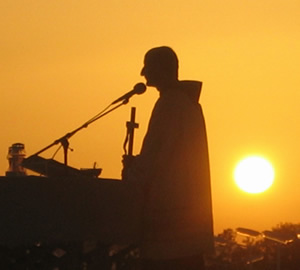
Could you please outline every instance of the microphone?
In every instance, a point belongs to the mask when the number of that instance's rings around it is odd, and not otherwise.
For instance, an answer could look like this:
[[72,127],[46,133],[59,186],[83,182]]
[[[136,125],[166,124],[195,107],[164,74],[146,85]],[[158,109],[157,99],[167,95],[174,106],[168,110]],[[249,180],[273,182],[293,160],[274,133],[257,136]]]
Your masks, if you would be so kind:
[[146,87],[144,83],[138,83],[134,86],[133,90],[130,91],[117,99],[113,102],[112,103],[111,105],[115,104],[121,101],[127,100],[133,96],[133,95],[137,94],[141,94],[145,92],[146,91]]

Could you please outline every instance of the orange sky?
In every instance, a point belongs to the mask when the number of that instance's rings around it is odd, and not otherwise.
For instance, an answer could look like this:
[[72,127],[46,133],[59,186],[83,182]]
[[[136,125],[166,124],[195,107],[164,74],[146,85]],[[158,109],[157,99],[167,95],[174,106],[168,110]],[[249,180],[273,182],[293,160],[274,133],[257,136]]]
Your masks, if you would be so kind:
[[[82,124],[100,111],[120,95],[132,89],[134,84],[144,80],[139,75],[145,51],[155,46],[169,45],[177,52],[180,62],[179,78],[200,80],[204,82],[201,100],[205,114],[208,132],[211,166],[215,227],[217,233],[226,228],[246,227],[259,230],[269,229],[281,222],[300,222],[299,206],[300,202],[299,190],[300,114],[299,68],[300,58],[299,16],[300,4],[299,0],[245,0],[211,1],[197,0],[186,1],[162,0],[136,1],[63,0],[59,1],[16,1],[0,0],[0,87],[1,91],[0,110],[0,174],[4,175],[8,165],[6,158],[8,147],[15,142],[25,142],[27,155],[31,155]],[[156,91],[150,87],[144,95],[134,97],[129,104],[78,133],[70,141],[73,151],[69,156],[69,165],[76,167],[91,167],[95,160],[103,170],[103,177],[120,178],[122,147],[126,131],[125,122],[129,119],[131,106],[136,106],[140,127],[136,133],[135,154],[139,150],[152,107],[157,97]],[[259,195],[249,195],[241,191],[235,186],[232,176],[233,167],[242,157],[253,153],[263,155],[273,163],[276,171],[275,183],[270,190]],[[51,157],[56,147],[42,154],[46,157]],[[62,151],[55,157],[62,162]]]

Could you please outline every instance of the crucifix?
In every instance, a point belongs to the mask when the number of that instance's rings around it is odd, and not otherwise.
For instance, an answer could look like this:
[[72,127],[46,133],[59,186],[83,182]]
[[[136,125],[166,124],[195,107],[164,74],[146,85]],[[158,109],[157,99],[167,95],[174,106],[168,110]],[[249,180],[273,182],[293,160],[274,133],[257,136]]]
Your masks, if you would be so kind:
[[[139,128],[139,124],[135,122],[136,109],[137,108],[133,107],[131,109],[131,114],[130,121],[129,121],[126,122],[127,132],[126,138],[123,147],[125,154],[125,155],[132,156],[133,154],[133,150],[134,132],[135,128]],[[128,151],[127,153],[126,146],[128,142]]]

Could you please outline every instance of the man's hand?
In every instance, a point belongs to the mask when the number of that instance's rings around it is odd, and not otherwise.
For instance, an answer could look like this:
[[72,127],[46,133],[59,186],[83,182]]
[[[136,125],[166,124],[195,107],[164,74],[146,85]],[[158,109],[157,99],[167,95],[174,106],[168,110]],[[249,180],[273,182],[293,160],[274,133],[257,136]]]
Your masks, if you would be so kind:
[[126,180],[128,176],[128,172],[135,158],[135,156],[127,155],[123,155],[122,158],[123,158],[122,161],[123,166],[122,173],[122,180]]

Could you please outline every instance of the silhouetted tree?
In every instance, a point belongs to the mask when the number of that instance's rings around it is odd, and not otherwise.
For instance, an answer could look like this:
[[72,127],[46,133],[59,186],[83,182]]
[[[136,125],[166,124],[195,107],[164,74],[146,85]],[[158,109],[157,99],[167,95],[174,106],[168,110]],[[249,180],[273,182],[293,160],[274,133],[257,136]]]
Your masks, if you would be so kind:
[[271,231],[265,231],[258,237],[240,237],[234,229],[227,229],[215,237],[215,243],[216,251],[214,255],[208,258],[208,269],[213,270],[245,270],[249,269],[256,270],[271,270],[275,269],[288,270],[300,270],[300,224],[282,223],[272,228]]

